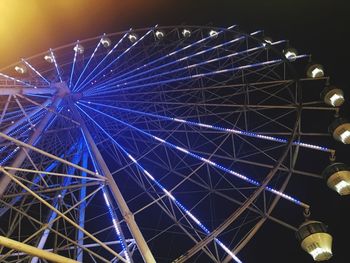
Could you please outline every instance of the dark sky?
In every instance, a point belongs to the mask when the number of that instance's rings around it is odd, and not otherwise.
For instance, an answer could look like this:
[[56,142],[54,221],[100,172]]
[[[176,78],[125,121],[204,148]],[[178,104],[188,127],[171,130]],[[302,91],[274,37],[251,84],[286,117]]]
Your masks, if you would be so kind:
[[[52,48],[81,39],[107,33],[125,30],[131,27],[148,27],[156,24],[165,25],[192,24],[203,25],[226,26],[237,24],[244,30],[248,32],[259,29],[264,29],[266,34],[275,39],[289,39],[291,44],[302,53],[313,53],[313,59],[323,64],[326,70],[327,75],[331,76],[332,82],[341,86],[349,94],[349,66],[350,56],[348,39],[350,32],[350,3],[345,0],[296,0],[292,1],[274,0],[215,1],[153,0],[136,1],[116,0],[50,0],[0,0],[0,68],[17,61],[22,57],[27,57]],[[350,221],[348,213],[350,202],[350,198],[341,198],[329,191],[325,187],[316,191],[312,201],[318,205],[318,218],[329,224],[331,229],[334,233],[334,259],[330,262],[339,263],[349,262],[347,255],[350,243],[348,239],[350,232],[348,225]],[[283,229],[269,229],[268,225],[263,231],[270,234],[258,238],[248,245],[248,253],[256,254],[263,253],[271,254],[271,262],[295,263],[312,262],[311,257],[302,252],[290,231]],[[348,148],[339,146],[339,158],[348,163],[350,154]],[[324,191],[329,201],[321,204],[317,204],[318,196]],[[285,236],[282,240],[273,239],[278,230],[278,237]],[[256,262],[260,262],[257,257],[251,256]],[[279,248],[284,248],[283,252],[276,252]],[[348,108],[343,114],[349,114]],[[290,249],[282,247],[290,245]],[[290,254],[284,254],[289,250]],[[346,103],[345,108],[350,106]]]

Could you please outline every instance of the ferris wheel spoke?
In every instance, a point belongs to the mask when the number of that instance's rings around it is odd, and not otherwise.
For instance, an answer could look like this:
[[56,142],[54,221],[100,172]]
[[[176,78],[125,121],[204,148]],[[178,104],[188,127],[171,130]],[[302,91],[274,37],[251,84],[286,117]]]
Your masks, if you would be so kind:
[[[257,68],[261,67],[266,68],[266,67],[278,64],[283,63],[283,60],[279,59],[275,59],[277,60],[274,60],[247,65],[236,67],[221,70],[208,72],[206,73],[195,74],[184,77],[180,77],[166,80],[160,81],[144,84],[137,85],[129,87],[126,87],[122,89],[118,89],[118,90],[123,92],[128,91],[139,88],[150,87],[154,86],[161,85],[187,80],[194,79],[198,79],[209,76],[216,75],[224,73],[240,71],[245,69],[252,68]],[[86,96],[93,96],[91,95],[97,96],[109,94],[116,92],[115,88],[114,90],[109,90],[95,94],[93,93],[83,94]],[[297,57],[299,58],[303,58],[306,56],[302,55]]]
[[[142,74],[140,73],[133,74],[136,72],[142,69],[146,68],[163,60],[173,56],[183,51],[200,44],[212,38],[211,36],[207,36],[207,37],[201,39],[193,43],[180,48],[179,49],[166,54],[154,60],[142,65],[142,66],[127,72],[116,77],[119,79],[131,74],[136,76],[140,76],[137,74]],[[231,26],[230,26],[226,29],[231,30],[233,29],[237,26],[235,25]],[[218,35],[224,32],[224,30],[220,30],[222,31],[217,32]]]
[[[240,84],[219,85],[207,86],[202,85],[198,89],[210,91],[214,93],[219,90],[223,89],[232,88],[232,92],[231,96],[238,96],[243,95],[263,90],[268,89],[282,85],[287,85],[294,80],[274,80],[272,81],[261,82],[265,84],[263,86],[259,86],[259,83],[245,83],[244,85]],[[151,95],[155,95],[159,94],[159,90],[152,89],[152,90],[148,89],[148,90],[135,91],[131,93],[136,96]],[[171,86],[167,86],[167,88],[160,91],[163,94],[175,94],[180,92],[179,90]],[[187,86],[187,88],[181,88],[181,92],[185,92],[192,91],[198,87],[191,87]],[[126,94],[113,94],[113,97],[118,99],[123,98]],[[241,88],[246,86],[254,88],[243,91]],[[108,99],[104,100],[108,102]]]
[[73,91],[75,91],[76,87],[79,83],[80,80],[83,76],[86,70],[90,64],[90,63],[95,56],[97,51],[98,51],[99,47],[100,47],[102,38],[100,38],[99,41],[94,50],[90,56],[88,61],[84,66],[83,70],[81,71],[77,80],[74,84],[74,86],[70,89]]
[[[108,86],[112,86],[111,87],[110,89],[114,89],[116,87],[122,86],[126,86],[133,83],[146,80],[150,78],[153,78],[165,75],[166,74],[174,73],[183,70],[194,69],[200,66],[207,64],[224,59],[225,58],[230,58],[234,56],[239,55],[246,53],[248,53],[251,51],[255,51],[255,53],[252,53],[250,56],[257,54],[256,51],[263,51],[263,47],[260,46],[258,47],[253,48],[243,51],[229,54],[229,55],[222,57],[215,57],[214,59],[210,59],[200,63],[194,64],[173,70],[161,73],[157,75],[153,74],[152,75],[151,77],[142,78],[131,82],[124,82],[119,85],[118,83],[113,83],[110,85],[105,84],[107,83],[103,83],[98,85],[94,85],[90,90],[94,91],[99,89],[103,90],[108,91]],[[261,75],[261,78],[266,78],[268,74],[269,73],[260,74],[258,70],[250,71],[247,70],[246,76],[251,74],[260,75]],[[274,68],[272,65],[268,72],[273,72]],[[252,60],[248,60],[249,63],[254,63],[254,61]],[[176,62],[182,61],[184,59],[178,59]],[[217,70],[223,67],[217,67],[216,68]],[[303,55],[305,56],[300,56],[303,57],[307,57],[307,55]],[[236,60],[236,63],[240,61],[241,60]],[[277,81],[279,80],[273,79],[273,81]],[[88,90],[85,94],[89,94]],[[277,42],[275,43],[281,43],[281,41]],[[247,56],[243,58],[247,59]],[[100,88],[98,87],[103,86]]]
[[[104,187],[102,193],[112,221],[114,228],[115,231],[121,245],[121,249],[125,252],[123,253],[127,262],[131,262],[131,257],[130,252],[126,243],[126,240],[123,232],[120,226],[120,221],[118,218],[117,214],[115,213],[115,209],[112,203],[111,197],[110,196],[106,187]],[[92,162],[96,172],[99,170],[98,167],[97,163],[93,155],[89,146],[89,144],[83,132],[82,133],[84,138],[85,144],[88,150],[88,153]]]
[[[225,72],[238,71],[245,69],[249,69],[253,65],[257,63],[248,60],[249,56],[253,56],[265,50],[262,46],[258,46],[250,49],[232,53],[221,57],[216,57],[212,59],[201,62],[188,65],[182,67],[157,74],[153,74],[150,76],[139,79],[133,81],[120,83],[112,83],[109,85],[102,85],[102,88],[99,88],[99,85],[89,89],[95,92],[101,90],[107,91],[112,88],[116,90],[123,89],[123,91],[128,88],[131,83],[131,87],[138,87],[139,85],[132,86],[132,84],[143,81],[179,72],[186,70],[191,71],[195,70],[205,65],[220,61],[226,59],[226,60],[237,56],[240,58],[236,62],[236,66],[241,61],[246,61],[249,63],[235,68],[228,68],[216,67],[214,72],[223,73]],[[199,77],[206,76],[210,76],[218,73],[209,72],[199,73],[195,72]],[[191,73],[189,77],[184,77],[178,79],[183,80],[191,79]],[[186,59],[179,59],[174,62],[178,63]],[[166,79],[160,83],[167,84]],[[260,65],[264,65],[265,63],[272,64],[267,61]],[[259,66],[259,65],[254,65],[253,67]],[[241,56],[245,54],[247,56]],[[154,82],[149,83],[153,84]],[[85,93],[89,93],[88,91]]]
[[[95,125],[99,127],[118,147],[119,148],[128,156],[130,160],[134,162],[136,166],[164,192],[177,206],[179,208],[190,218],[209,236],[210,232],[192,213],[176,199],[175,198],[171,193],[166,190],[167,189],[157,181],[155,180],[153,176],[138,163],[120,144],[115,141],[113,137],[107,132],[95,121],[88,115],[85,115],[88,117],[93,121]],[[231,257],[237,262],[242,262],[232,253],[230,251],[222,242],[217,239],[215,239],[216,243],[227,252],[230,252]],[[85,114],[86,114],[80,107],[79,109]]]
[[[148,133],[134,126],[105,113],[97,110],[93,108],[89,107],[91,109],[101,114],[110,118],[127,126],[138,131],[143,134],[156,140],[170,147],[190,156],[194,158],[202,161],[216,168],[234,176],[248,183],[256,186],[260,186],[259,182],[225,167],[221,165],[199,155],[191,152],[184,148],[171,143],[160,138],[154,135]],[[294,198],[268,186],[267,185],[266,190],[280,196],[284,199],[303,207],[309,207],[308,205]],[[93,121],[89,115],[81,108],[77,106],[83,113]],[[87,107],[89,106],[84,106]]]
[[58,117],[63,118],[76,125],[79,125],[79,123],[71,118],[67,116],[60,113],[60,111],[57,111],[53,110],[42,104],[40,104],[29,98],[25,96],[19,95],[18,96],[20,97],[35,105],[40,107],[40,108],[45,110],[57,116]]
[[60,82],[62,82],[62,78],[60,69],[57,62],[56,58],[52,49],[49,50],[50,54],[50,55],[52,59],[56,70],[57,76]]
[[68,88],[72,90],[72,81],[75,67],[77,56],[79,50],[78,48],[79,42],[78,40],[74,48],[74,54],[73,61],[71,69],[71,71],[68,83]]
[[[89,73],[79,85],[78,86],[78,81],[76,84],[76,88],[74,89],[77,93],[87,82],[88,84],[88,79],[90,80],[93,73],[98,69],[100,65],[102,65],[104,61],[108,58],[109,55],[113,53],[113,51],[117,49],[117,48],[128,35],[132,30],[133,29],[129,29],[129,31],[122,36],[122,37],[113,47],[103,58]],[[98,45],[95,50],[97,51],[99,45]],[[92,58],[95,53],[96,52],[94,52],[91,58]],[[82,73],[81,77],[83,75]],[[97,72],[96,74],[98,74]],[[85,68],[84,69],[85,71]],[[100,71],[101,73],[101,70]]]
[[[156,74],[148,75],[148,76],[127,82],[126,83],[123,79],[122,82],[116,82],[108,83],[107,85],[103,83],[99,85],[94,86],[94,87],[90,89],[95,92],[100,90],[107,89],[108,91],[108,87],[113,87],[113,88],[117,87],[117,91],[121,85],[121,87],[126,86],[126,87],[142,81],[147,81],[151,79],[155,79],[163,76],[176,73],[187,70],[186,71],[190,70],[197,69],[202,66],[207,64],[216,62],[238,56],[247,54],[252,55],[257,54],[253,52],[257,52],[262,51],[263,47],[256,47],[250,49],[238,52],[232,53],[228,55],[222,57],[218,57],[210,60],[207,60],[203,62],[196,63],[188,65],[178,68]],[[173,62],[176,64],[187,59],[187,57],[184,57]],[[247,58],[242,56],[242,58],[246,59]]]
[[[42,110],[42,108],[40,107],[35,107],[34,110],[31,111],[21,118],[15,122],[10,126],[3,130],[1,131],[5,134],[9,134],[12,131],[28,121],[28,118],[35,118]],[[44,108],[45,108],[51,104],[53,100],[49,99],[40,105]],[[1,139],[0,139],[1,142],[3,140]]]
[[[168,217],[173,220],[175,225],[179,227],[190,239],[196,243],[202,239],[201,236],[202,233],[197,231],[186,216],[186,214],[181,211],[181,217],[175,214],[173,205],[169,208],[163,200],[165,198],[169,198],[169,196],[162,191],[158,194],[153,185],[151,187],[157,195],[155,199],[151,193],[151,189],[145,187],[145,185],[138,184],[144,191],[153,201],[146,206],[143,207],[136,211],[135,212],[135,216],[152,205],[157,204]],[[167,228],[162,230],[157,234],[148,240],[148,242],[151,242],[167,232],[174,225],[171,225]],[[203,250],[214,262],[218,262],[217,260],[208,248],[204,247]],[[191,228],[195,233],[193,234],[188,231],[187,228],[188,226],[181,221],[186,219],[187,224],[189,224]],[[198,238],[196,238],[192,235],[194,235]]]
[[26,65],[34,72],[43,80],[49,85],[51,84],[50,81],[49,81],[36,69],[25,59],[22,58],[22,62]]
[[[90,104],[119,110],[146,116],[154,117],[154,118],[168,121],[172,121],[176,122],[180,124],[185,124],[198,127],[215,130],[221,132],[228,133],[257,138],[259,139],[272,141],[285,144],[289,141],[283,138],[274,137],[253,132],[249,131],[245,131],[232,128],[224,128],[217,125],[212,125],[199,122],[192,121],[188,121],[183,119],[170,117],[162,115],[151,113],[143,112],[135,110],[100,103],[90,102]],[[293,144],[298,145],[302,147],[328,152],[333,150],[322,146],[319,146],[298,141],[293,142]],[[77,104],[82,105],[92,109],[92,108],[87,105],[82,101]],[[290,136],[290,133],[284,134]]]
[[[100,87],[98,86],[114,85],[119,84],[128,80],[144,75],[149,75],[149,73],[153,72],[160,69],[176,64],[180,62],[189,60],[189,59],[212,51],[216,51],[217,49],[240,41],[245,39],[245,36],[239,37],[218,45],[216,45],[207,49],[201,49],[197,52],[193,54],[184,56],[184,57],[177,59],[167,63],[162,63],[158,66],[146,70],[139,73],[133,74],[129,77],[123,78],[123,75],[130,75],[134,70],[121,75],[117,75],[114,79],[107,81],[103,82],[95,87]],[[258,50],[264,47],[257,47],[253,48],[240,52],[236,52],[236,54],[231,54],[226,57],[215,58],[201,63],[197,63],[200,65],[195,65],[193,64],[186,67],[173,70],[173,72],[177,72],[186,69],[222,60],[226,58],[230,58],[242,54],[247,53]],[[146,67],[162,60],[167,59],[173,55],[178,53],[171,52],[166,55],[156,59],[154,62],[152,61],[141,66],[137,68],[137,70]],[[130,82],[132,83],[136,81],[146,80],[148,78],[142,78]],[[156,75],[152,73],[152,76],[161,76],[160,74]],[[206,37],[205,39],[211,38],[213,37]],[[275,46],[275,43],[270,44]],[[171,72],[166,72],[167,75]]]
[[[77,90],[78,91],[84,88],[86,85],[88,83],[95,78],[99,76],[107,69],[112,65],[115,63],[122,57],[126,54],[134,47],[142,41],[147,36],[158,26],[156,25],[155,27],[148,31],[141,37],[138,39],[129,47],[114,59],[113,60],[113,61],[109,63],[105,66],[91,78],[89,79],[88,79],[91,74],[93,71],[88,75]],[[103,60],[94,68],[96,69],[100,64]],[[125,34],[122,39],[123,40],[127,35],[128,34]],[[112,48],[111,52],[113,50]]]

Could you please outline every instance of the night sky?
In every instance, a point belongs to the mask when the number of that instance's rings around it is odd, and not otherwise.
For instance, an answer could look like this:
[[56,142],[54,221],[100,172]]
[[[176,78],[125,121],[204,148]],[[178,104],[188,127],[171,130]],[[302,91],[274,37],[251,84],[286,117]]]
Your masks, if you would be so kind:
[[[349,70],[350,55],[349,50],[350,18],[348,1],[297,0],[291,1],[272,0],[264,1],[259,0],[231,1],[192,1],[146,0],[142,1],[102,0],[63,0],[59,1],[35,0],[0,0],[0,69],[23,58],[58,46],[98,35],[125,30],[130,28],[149,27],[155,25],[179,25],[183,24],[223,26],[238,24],[242,30],[249,32],[261,29],[274,39],[289,39],[292,46],[302,53],[312,54],[314,60],[324,65],[326,72],[331,78],[332,83],[340,86],[345,92],[348,99],[350,91]],[[349,262],[348,252],[350,248],[349,236],[350,212],[350,197],[340,197],[318,182],[315,186],[311,182],[308,186],[309,191],[305,195],[313,206],[313,216],[327,224],[334,237],[334,258],[328,262],[340,263]],[[297,262],[303,263],[312,262],[311,257],[302,251],[294,237],[294,232],[279,226],[267,224],[247,246],[241,258],[246,263],[263,262],[258,258],[270,258],[270,262],[292,263]],[[349,164],[349,146],[344,146],[337,143],[338,159]],[[345,103],[341,113],[350,118],[349,103]],[[287,218],[291,212],[279,208],[279,213],[283,213]],[[295,182],[292,187],[299,187]]]

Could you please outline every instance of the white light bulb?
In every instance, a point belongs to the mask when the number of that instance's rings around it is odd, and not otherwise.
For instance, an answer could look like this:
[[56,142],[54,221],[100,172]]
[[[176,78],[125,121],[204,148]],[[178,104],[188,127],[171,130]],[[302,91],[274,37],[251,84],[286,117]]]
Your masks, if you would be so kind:
[[296,53],[291,51],[287,51],[285,54],[285,57],[290,60],[292,60],[292,61],[296,59],[297,54]]
[[344,131],[344,132],[340,134],[340,138],[343,143],[345,144],[350,138],[350,131],[348,130]]
[[317,78],[322,77],[324,76],[324,72],[321,68],[315,67],[317,68],[313,69],[311,73],[312,77],[313,78]]
[[334,186],[337,192],[340,193],[345,189],[350,187],[350,183],[343,180],[339,182]]
[[335,94],[331,96],[330,99],[332,105],[335,106],[338,104],[336,103],[338,100],[342,100],[343,102],[344,98],[343,95],[342,95]]

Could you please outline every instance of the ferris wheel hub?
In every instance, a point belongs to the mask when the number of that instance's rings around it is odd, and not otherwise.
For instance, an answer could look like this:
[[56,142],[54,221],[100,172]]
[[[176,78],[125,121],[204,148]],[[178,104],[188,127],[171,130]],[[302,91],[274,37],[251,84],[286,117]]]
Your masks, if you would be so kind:
[[57,83],[52,83],[51,86],[52,87],[56,89],[57,90],[56,95],[57,96],[62,98],[70,94],[71,93],[70,90],[67,85],[66,82],[55,82]]

